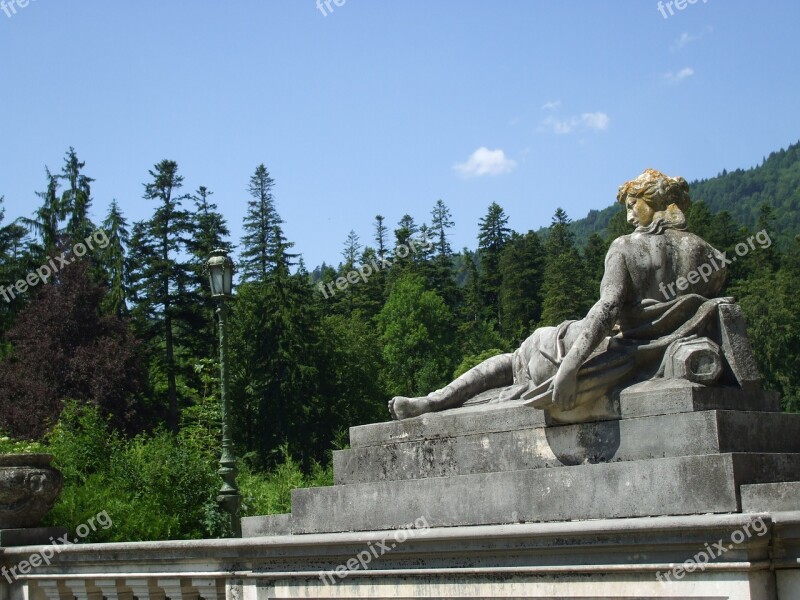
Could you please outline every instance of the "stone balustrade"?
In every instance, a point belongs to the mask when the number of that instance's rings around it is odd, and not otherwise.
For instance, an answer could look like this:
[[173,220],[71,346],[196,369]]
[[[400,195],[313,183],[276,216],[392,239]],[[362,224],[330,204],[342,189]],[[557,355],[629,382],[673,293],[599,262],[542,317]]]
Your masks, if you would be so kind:
[[[395,531],[257,537],[241,539],[71,545],[62,547],[50,560],[21,574],[18,566],[54,546],[26,546],[2,548],[3,577],[0,581],[0,600],[263,600],[275,598],[398,598],[587,597],[760,598],[791,598],[800,583],[800,512],[765,513],[620,519],[574,522],[435,528],[405,536],[401,544]],[[721,539],[726,544],[756,518],[766,525],[765,535],[750,535],[699,568],[687,569],[667,582],[664,577]],[[384,549],[363,568],[357,558],[382,544]],[[16,567],[16,580],[9,570]]]

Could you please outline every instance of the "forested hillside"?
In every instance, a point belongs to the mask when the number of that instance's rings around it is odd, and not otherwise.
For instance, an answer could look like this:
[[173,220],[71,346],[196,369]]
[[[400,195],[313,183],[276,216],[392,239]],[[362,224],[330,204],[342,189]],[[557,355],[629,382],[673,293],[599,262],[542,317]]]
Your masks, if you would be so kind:
[[[730,214],[735,222],[749,228],[755,227],[758,220],[761,206],[765,203],[772,207],[774,220],[773,227],[777,242],[788,250],[794,238],[800,231],[800,142],[786,148],[770,154],[759,166],[749,169],[739,169],[729,172],[725,170],[715,177],[690,183],[693,200],[704,202],[713,213],[724,211]],[[610,221],[618,208],[613,205],[601,210],[593,210],[584,218],[574,221],[571,226],[579,246],[583,247],[592,233],[607,235]],[[537,233],[546,233],[545,229]]]
[[[490,354],[512,350],[536,327],[582,317],[597,298],[605,253],[612,239],[630,230],[617,206],[575,223],[558,207],[546,234],[511,231],[503,206],[493,202],[478,223],[455,223],[445,201],[436,200],[427,215],[406,215],[395,225],[377,214],[369,240],[350,232],[338,257],[308,273],[297,248],[284,235],[271,173],[265,165],[254,165],[241,200],[247,207],[242,240],[231,240],[226,221],[201,181],[186,185],[176,162],[163,159],[142,175],[145,201],[153,208],[149,219],[129,224],[116,202],[111,202],[101,223],[91,222],[92,181],[75,150],[70,148],[59,171],[48,171],[33,215],[0,224],[0,327],[4,336],[0,354],[0,450],[48,449],[67,476],[67,486],[52,521],[77,524],[99,506],[114,508],[114,539],[156,539],[218,535],[223,525],[214,500],[219,483],[215,473],[219,437],[217,336],[203,266],[212,249],[236,247],[239,278],[229,326],[231,389],[246,515],[286,510],[291,487],[329,482],[330,449],[346,444],[348,426],[388,419],[386,402],[392,395],[425,395]],[[800,400],[800,370],[798,198],[798,146],[772,155],[760,167],[697,182],[689,227],[728,252],[752,233],[763,230],[786,243],[759,246],[735,263],[727,291],[738,297],[747,313],[752,339],[768,386],[782,393],[786,409],[795,410]],[[456,226],[474,231],[476,247],[455,251],[449,241]],[[131,501],[146,498],[147,509]]]

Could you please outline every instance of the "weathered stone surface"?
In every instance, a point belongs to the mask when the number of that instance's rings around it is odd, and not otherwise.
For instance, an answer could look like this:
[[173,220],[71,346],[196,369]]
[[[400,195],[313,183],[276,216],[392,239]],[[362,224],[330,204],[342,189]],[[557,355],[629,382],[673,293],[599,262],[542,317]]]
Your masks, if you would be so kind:
[[[518,430],[546,426],[546,412],[526,407],[520,402],[492,403],[504,388],[500,388],[482,394],[483,404],[473,404],[444,412],[425,414],[414,418],[360,426],[350,428],[350,444],[352,448],[380,445],[392,442],[439,439],[453,436]],[[683,380],[650,381],[635,385],[622,392],[619,401],[619,415],[615,418],[630,418],[710,410],[729,410],[777,412],[781,410],[778,394],[770,392],[723,387],[709,387]]]
[[52,539],[59,539],[67,533],[67,529],[63,527],[40,527],[36,528],[8,529],[0,529],[0,548],[36,545],[43,545],[50,544]]
[[[505,598],[638,599],[651,598],[765,600],[797,599],[797,579],[800,533],[800,515],[796,513],[640,518],[575,522],[439,528],[415,531],[404,540],[396,531],[385,531],[231,539],[71,545],[11,583],[0,577],[3,598],[36,600],[117,599],[163,600],[165,596],[181,599],[244,600],[304,598]],[[663,577],[718,540],[727,542],[757,520],[764,524],[764,534],[747,537],[700,569],[687,570],[667,584]],[[17,565],[53,547],[4,548],[4,564]],[[776,579],[782,590],[780,597],[774,595]]]
[[293,532],[297,534],[372,530],[396,528],[423,516],[432,527],[668,515],[739,512],[738,484],[800,480],[800,454],[720,454],[544,469],[539,469],[411,480],[378,482],[321,488],[302,489],[293,491]]
[[722,353],[718,345],[707,338],[702,338],[686,341],[681,341],[667,352],[664,377],[668,379],[681,379],[707,385],[712,385],[719,380],[723,372],[724,364]]
[[744,390],[732,387],[710,387],[684,380],[683,379],[647,381],[630,387],[620,393],[621,418],[628,418],[664,414],[711,410],[732,410],[777,412],[781,410],[779,397],[776,393],[752,389]]
[[282,514],[262,516],[246,517],[241,519],[242,535],[243,538],[256,537],[289,535],[292,531],[292,526],[291,513],[287,514]]
[[540,427],[391,443],[379,446],[360,447],[334,452],[334,476],[336,485],[376,481],[408,479],[567,466],[596,463],[735,452],[769,452],[800,453],[800,414],[756,413],[733,411],[706,411],[545,428]]
[[766,483],[741,486],[741,503],[743,512],[760,512],[765,509],[771,512],[786,511],[800,511],[800,480],[790,482]]
[[410,419],[350,427],[350,447],[363,447],[379,445],[389,442],[393,442],[450,437],[455,432],[466,434],[484,433],[545,426],[544,413],[520,405],[486,404],[475,406],[469,406],[441,413],[431,413]]
[[760,389],[761,377],[756,360],[747,335],[745,316],[741,306],[734,304],[719,307],[719,325],[722,341],[722,349],[733,375],[743,389]]
[[62,488],[63,478],[61,472],[49,465],[53,457],[49,454],[2,454],[0,458],[0,528],[9,529],[36,527],[54,504]]

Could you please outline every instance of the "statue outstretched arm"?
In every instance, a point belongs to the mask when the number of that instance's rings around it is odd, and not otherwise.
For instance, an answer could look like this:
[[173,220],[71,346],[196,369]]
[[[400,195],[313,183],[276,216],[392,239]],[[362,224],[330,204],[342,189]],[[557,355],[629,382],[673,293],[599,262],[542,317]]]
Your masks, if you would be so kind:
[[577,373],[581,366],[604,339],[610,335],[617,320],[630,283],[625,257],[616,241],[611,247],[606,258],[604,277],[601,284],[600,299],[596,302],[582,322],[582,330],[561,364],[553,382],[553,403],[566,410],[574,407],[576,400]]

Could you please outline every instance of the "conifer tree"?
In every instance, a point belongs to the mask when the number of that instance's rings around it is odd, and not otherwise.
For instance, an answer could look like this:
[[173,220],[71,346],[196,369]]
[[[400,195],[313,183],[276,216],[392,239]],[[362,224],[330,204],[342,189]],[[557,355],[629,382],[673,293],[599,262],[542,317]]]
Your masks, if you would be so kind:
[[110,313],[122,316],[128,313],[127,300],[128,296],[126,280],[126,249],[131,241],[127,222],[118,205],[116,200],[112,200],[108,213],[102,225],[109,242],[105,249],[101,250],[100,259],[101,265],[105,273],[108,286],[108,292],[103,301],[103,308]]
[[186,241],[193,230],[188,213],[180,207],[189,196],[178,194],[184,183],[175,161],[163,160],[149,171],[152,180],[145,184],[144,198],[158,203],[151,220],[134,224],[129,262],[133,267],[130,273],[132,294],[137,305],[134,313],[140,320],[151,340],[158,342],[160,368],[166,381],[166,403],[168,407],[168,427],[177,432],[179,424],[179,402],[177,386],[178,371],[176,357],[176,348],[181,340],[176,340],[181,318],[193,300],[186,296],[191,289],[193,272],[186,255]]
[[574,235],[569,226],[571,222],[564,210],[558,207],[553,218],[545,245],[546,251],[546,263],[543,286],[544,296],[541,325],[556,325],[567,319],[579,319],[583,318],[595,299],[588,294],[584,264],[575,246]]
[[500,297],[500,303],[504,335],[516,345],[530,334],[541,317],[542,305],[542,288],[544,272],[544,249],[538,235],[532,230],[523,236],[514,233],[502,253],[499,266],[502,282]]
[[452,249],[448,239],[448,231],[455,226],[449,209],[440,198],[436,203],[431,214],[431,226],[428,235],[433,246],[432,251],[434,255],[432,269],[432,281],[434,289],[446,302],[451,309],[455,309],[460,305],[462,295],[455,281]]
[[384,224],[384,218],[381,214],[375,216],[375,240],[377,247],[377,255],[380,259],[384,259],[387,255],[387,249],[386,245],[387,241],[388,228]]
[[61,198],[58,194],[59,182],[58,176],[52,174],[46,166],[47,187],[45,191],[35,193],[42,201],[41,206],[36,209],[34,218],[21,217],[19,221],[31,231],[36,233],[42,242],[37,251],[41,258],[51,254],[61,245],[61,223],[66,217],[68,213]]
[[75,149],[70,147],[65,157],[62,172],[58,177],[64,182],[65,188],[61,201],[62,206],[69,216],[66,228],[66,235],[72,244],[83,240],[92,233],[94,227],[89,216],[89,210],[92,202],[90,185],[94,180],[81,172],[86,162],[79,161]]
[[221,249],[231,253],[232,246],[228,239],[230,233],[225,219],[211,200],[213,192],[205,186],[200,186],[191,197],[196,208],[190,216],[190,235],[186,242],[186,247],[191,257],[190,263],[191,277],[184,287],[181,320],[185,327],[184,339],[189,348],[194,359],[201,358],[216,359],[217,350],[216,333],[215,300],[211,298],[205,265],[213,250]]
[[499,268],[501,255],[510,237],[511,230],[507,227],[508,219],[499,203],[493,202],[489,207],[487,214],[479,222],[478,250],[481,266],[480,289],[486,317],[496,320],[497,324],[501,324],[501,316],[499,304],[499,299],[502,282],[502,276]]
[[273,195],[274,181],[263,163],[256,168],[249,182],[248,191],[251,197],[243,223],[245,234],[242,239],[242,251],[240,258],[241,277],[243,281],[259,280],[265,281],[268,275],[276,266],[274,261],[276,249],[283,242],[274,240],[275,231],[280,231],[281,220],[276,209]]

